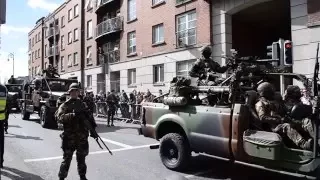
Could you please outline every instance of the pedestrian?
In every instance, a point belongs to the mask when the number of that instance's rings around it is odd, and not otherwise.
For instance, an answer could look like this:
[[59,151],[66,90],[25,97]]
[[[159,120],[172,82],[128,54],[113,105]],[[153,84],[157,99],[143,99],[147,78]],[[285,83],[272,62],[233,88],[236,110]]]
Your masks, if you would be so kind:
[[108,109],[108,122],[107,126],[110,127],[110,119],[111,121],[111,126],[114,126],[114,117],[116,109],[117,97],[116,98],[115,93],[113,89],[110,94],[107,96],[107,100],[105,101],[107,101]]
[[87,127],[85,127],[84,119],[81,118],[81,116],[75,113],[82,109],[86,108],[83,102],[78,98],[79,94],[79,87],[77,83],[72,83],[70,86],[68,91],[70,95],[70,99],[65,102],[59,106],[56,116],[58,122],[63,124],[63,133],[60,135],[62,139],[63,160],[61,164],[58,176],[59,176],[60,180],[63,180],[67,177],[72,158],[74,151],[76,151],[76,156],[78,168],[78,172],[80,176],[80,180],[87,180],[86,175],[87,168],[86,164],[85,159],[89,152],[89,147],[88,140],[89,132]]
[[0,159],[0,168],[3,168],[3,164],[4,160],[3,155],[4,157],[4,131],[5,129],[4,125],[7,114],[8,116],[7,99],[7,89],[4,85],[0,85]]

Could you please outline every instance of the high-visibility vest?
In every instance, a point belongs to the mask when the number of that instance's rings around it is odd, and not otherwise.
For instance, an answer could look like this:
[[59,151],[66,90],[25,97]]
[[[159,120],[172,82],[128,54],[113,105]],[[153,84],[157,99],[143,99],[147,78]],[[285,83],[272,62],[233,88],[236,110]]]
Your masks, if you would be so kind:
[[0,121],[5,120],[6,118],[7,98],[7,91],[8,93],[6,86],[0,84]]

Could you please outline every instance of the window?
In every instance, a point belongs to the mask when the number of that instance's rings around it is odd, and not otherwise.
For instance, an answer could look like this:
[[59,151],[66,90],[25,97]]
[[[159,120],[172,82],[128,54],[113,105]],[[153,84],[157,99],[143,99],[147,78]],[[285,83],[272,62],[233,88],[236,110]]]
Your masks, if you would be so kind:
[[41,41],[40,35],[40,31],[38,34],[38,41]]
[[74,17],[77,17],[79,14],[79,5],[78,4],[74,6]]
[[87,54],[86,58],[87,60],[87,64],[92,64],[92,54],[91,56],[92,52],[91,51],[92,47],[90,46],[88,46],[87,49]]
[[29,39],[29,51],[31,48],[31,39]]
[[65,70],[64,69],[64,56],[61,56],[61,71]]
[[128,13],[127,11],[128,15],[128,21],[132,21],[132,20],[136,19],[136,0],[128,0]]
[[34,52],[32,52],[32,63],[34,60]]
[[136,81],[136,69],[129,69],[128,72],[128,85],[135,85]]
[[64,35],[62,35],[61,38],[61,49],[64,50],[66,48],[64,47],[65,41],[64,43],[65,39],[64,41]]
[[87,23],[87,38],[90,38],[94,35],[92,33],[93,29],[92,24],[92,20],[89,20]]
[[131,54],[136,52],[136,32],[134,31],[129,33],[128,34],[128,54]]
[[62,16],[61,19],[61,27],[64,27],[65,25],[65,16]]
[[77,27],[75,30],[74,28],[74,41],[78,40],[79,36],[78,38],[79,34]]
[[152,43],[155,44],[164,42],[164,31],[163,24],[158,24],[160,25],[156,25],[152,27],[152,31],[153,35],[152,39]]
[[38,49],[38,58],[40,58],[40,49]]
[[68,66],[72,66],[72,55],[70,53],[68,56]]
[[34,38],[32,38],[32,48],[34,45]]
[[152,0],[152,4],[154,5],[158,4],[162,2],[164,2],[164,0]]
[[78,53],[76,52],[75,51],[73,59],[74,65],[78,65]]
[[90,88],[92,87],[92,75],[87,75],[87,87]]
[[162,63],[161,65],[157,65],[153,66],[154,82],[155,83],[159,83],[164,82],[164,66]]
[[47,45],[46,43],[44,51],[45,57],[47,57]]
[[175,75],[182,77],[187,77],[188,79],[189,75],[189,71],[190,71],[192,66],[195,61],[196,60],[186,60],[188,61],[183,61],[177,62],[177,72],[176,70],[177,74]]
[[71,30],[68,34],[68,44],[72,43],[72,33]]
[[88,10],[92,9],[93,7],[92,0],[86,0],[85,8]]
[[176,21],[177,27],[177,43],[178,47],[182,47],[186,45],[192,45],[196,44],[196,26],[197,22],[196,17],[196,12],[194,11],[192,11],[177,17],[177,23]]
[[192,0],[176,0],[176,4],[183,4],[183,3],[191,1]]
[[36,33],[35,38],[35,43],[39,42],[38,41],[38,37]]
[[47,62],[45,62],[45,65],[44,67],[46,70],[47,66]]
[[68,14],[68,21],[71,21],[72,19],[72,9],[69,9]]

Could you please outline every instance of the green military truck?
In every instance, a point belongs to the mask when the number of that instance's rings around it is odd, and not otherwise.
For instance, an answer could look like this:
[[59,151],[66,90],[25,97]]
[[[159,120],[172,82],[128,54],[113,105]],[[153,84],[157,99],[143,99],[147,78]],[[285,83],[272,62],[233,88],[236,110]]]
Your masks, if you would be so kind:
[[[217,158],[253,167],[267,170],[301,177],[314,179],[319,177],[320,159],[319,149],[316,148],[312,151],[302,150],[287,144],[285,139],[276,133],[263,131],[255,126],[255,122],[259,122],[254,106],[257,101],[258,95],[254,90],[244,90],[241,95],[244,95],[242,99],[235,97],[233,103],[226,103],[211,105],[203,104],[203,101],[211,94],[229,94],[240,87],[231,89],[232,86],[222,86],[200,87],[192,87],[197,98],[188,102],[182,97],[164,97],[164,103],[156,103],[148,102],[142,104],[141,128],[139,129],[140,133],[147,137],[153,138],[160,141],[160,145],[151,147],[152,149],[159,148],[160,155],[162,162],[168,169],[177,170],[182,170],[187,166],[191,156],[191,152],[207,154]],[[287,73],[270,73],[269,81],[274,80],[273,84],[277,82],[288,82],[297,79],[310,89],[310,83],[305,76],[297,74]],[[292,117],[298,114],[313,110],[311,106],[298,106],[293,108]],[[278,87],[279,92],[284,92],[285,84]],[[315,147],[317,147],[318,137],[316,134]],[[315,120],[319,122],[319,115]],[[316,126],[315,133],[319,132]],[[261,78],[261,82],[265,78]],[[202,93],[202,97],[198,95]]]
[[69,87],[72,83],[78,83],[78,81],[73,79],[52,78],[42,77],[37,77],[29,84],[24,84],[23,97],[20,101],[21,105],[21,115],[23,120],[28,120],[31,114],[36,113],[40,116],[39,122],[43,128],[57,128],[57,122],[55,121],[54,114],[58,107],[56,106],[58,98],[64,94],[68,91]]

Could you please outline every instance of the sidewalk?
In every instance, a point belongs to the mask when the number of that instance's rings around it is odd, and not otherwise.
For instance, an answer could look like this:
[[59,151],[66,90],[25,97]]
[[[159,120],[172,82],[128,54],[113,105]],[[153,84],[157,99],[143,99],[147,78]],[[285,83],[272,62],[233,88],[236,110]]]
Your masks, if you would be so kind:
[[19,158],[19,155],[15,154],[11,151],[11,153],[9,147],[5,146],[4,161],[4,168],[0,170],[1,177],[0,175],[0,180],[44,180],[44,179],[34,173],[33,173],[31,169],[27,167],[23,160]]

